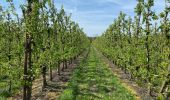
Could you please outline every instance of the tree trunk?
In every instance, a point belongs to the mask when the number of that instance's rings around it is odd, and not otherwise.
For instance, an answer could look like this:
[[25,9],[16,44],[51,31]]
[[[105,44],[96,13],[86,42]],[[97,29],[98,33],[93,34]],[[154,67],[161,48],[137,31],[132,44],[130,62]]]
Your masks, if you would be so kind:
[[58,69],[58,75],[60,75],[60,61],[58,61],[58,67],[57,65]]
[[150,13],[150,9],[148,6],[147,11],[146,24],[146,37],[145,41],[146,43],[145,42],[146,52],[146,58],[147,62],[146,60],[147,64],[146,68],[147,70],[147,74],[148,78],[147,76],[148,90],[148,95],[151,95],[151,88],[150,77],[149,72],[150,74],[150,56],[149,43],[150,27],[150,23],[149,18]]
[[68,68],[67,61],[66,59],[65,61],[65,68],[67,69]]
[[141,15],[138,15],[138,20],[137,27],[137,31],[136,36],[137,34],[136,38],[137,36],[137,41],[138,41],[140,30],[140,25]]
[[32,57],[32,50],[31,46],[32,42],[32,38],[30,36],[28,43],[28,68],[29,66],[28,75],[29,73],[28,84],[29,82],[27,93],[27,100],[31,100],[32,88],[33,75],[32,68],[32,59],[31,61]]
[[41,68],[42,72],[43,84],[42,90],[45,88],[47,84],[46,79],[46,72],[47,66],[46,65],[42,65]]
[[23,91],[23,100],[27,100],[27,81],[28,75],[27,71],[28,57],[28,38],[29,40],[28,34],[26,34],[25,43],[25,52],[24,65],[24,74],[23,78],[24,82]]
[[50,65],[49,69],[50,77],[50,81],[52,81],[52,69]]
[[64,61],[65,62],[63,59],[62,66],[63,64],[62,71],[64,71],[65,65]]

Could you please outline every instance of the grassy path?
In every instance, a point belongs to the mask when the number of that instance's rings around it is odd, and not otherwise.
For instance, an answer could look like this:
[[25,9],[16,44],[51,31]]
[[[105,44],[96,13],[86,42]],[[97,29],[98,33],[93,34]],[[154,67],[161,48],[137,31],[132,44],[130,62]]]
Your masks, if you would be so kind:
[[103,62],[102,61],[97,53],[94,48],[91,48],[89,53],[87,57],[87,59],[84,59],[79,66],[75,69],[71,79],[68,85],[70,86],[63,92],[59,98],[61,100],[134,100],[135,98],[121,83],[117,77],[115,76],[114,75],[109,67]]

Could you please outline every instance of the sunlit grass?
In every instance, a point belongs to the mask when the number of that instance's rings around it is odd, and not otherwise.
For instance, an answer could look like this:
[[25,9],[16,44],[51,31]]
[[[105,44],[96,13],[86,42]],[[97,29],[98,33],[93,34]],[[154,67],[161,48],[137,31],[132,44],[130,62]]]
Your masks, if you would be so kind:
[[91,49],[90,53],[88,58],[82,61],[80,65],[74,72],[72,76],[72,78],[69,84],[69,88],[64,91],[60,97],[61,100],[76,100],[74,99],[81,100],[122,100],[134,100],[134,96],[124,87],[123,87],[121,83],[117,77],[113,75],[112,71],[107,67],[107,65],[102,62],[99,58],[94,49]]

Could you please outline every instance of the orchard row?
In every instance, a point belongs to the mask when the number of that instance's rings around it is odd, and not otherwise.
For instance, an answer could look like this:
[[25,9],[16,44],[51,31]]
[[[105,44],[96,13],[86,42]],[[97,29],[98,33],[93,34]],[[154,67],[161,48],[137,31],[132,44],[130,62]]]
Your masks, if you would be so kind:
[[[130,77],[130,79],[135,80],[138,84],[148,88],[148,94],[151,95],[155,95],[156,93],[156,96],[161,95],[158,97],[162,98],[164,97],[166,98],[170,96],[170,25],[169,14],[170,10],[169,6],[166,6],[164,11],[162,11],[159,15],[154,12],[153,8],[154,4],[154,0],[137,0],[138,2],[136,7],[135,8],[135,12],[136,16],[132,19],[131,17],[127,17],[125,13],[121,12],[119,16],[114,21],[104,33],[102,36],[97,38],[94,43],[97,48],[101,50],[101,52],[111,60],[126,73],[129,73]],[[170,2],[166,1],[167,5]]]
[[[15,6],[12,0],[7,0],[9,6],[4,10],[1,4],[0,9],[0,92],[0,96],[4,96],[4,93],[11,94],[18,90],[23,86],[23,100],[30,100],[31,96],[33,80],[38,77],[42,74],[45,76],[43,80],[43,84],[46,85],[46,73],[49,69],[50,76],[49,76],[52,81],[52,69],[58,69],[58,73],[60,76],[61,71],[67,68],[67,64],[72,62],[77,56],[83,52],[85,48],[89,45],[89,40],[83,31],[83,29],[79,27],[77,23],[71,20],[71,16],[66,13],[62,6],[60,10],[56,9],[54,2],[50,0],[44,0],[40,1],[36,0],[27,0],[26,4],[21,5],[22,15],[21,17],[16,10]],[[61,63],[64,67],[60,68]]]

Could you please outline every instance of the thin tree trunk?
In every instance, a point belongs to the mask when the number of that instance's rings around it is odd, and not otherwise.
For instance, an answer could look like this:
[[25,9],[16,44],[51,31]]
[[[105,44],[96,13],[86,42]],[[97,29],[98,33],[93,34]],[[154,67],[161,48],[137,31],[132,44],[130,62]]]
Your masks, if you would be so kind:
[[150,72],[150,56],[149,43],[150,27],[149,16],[150,12],[150,8],[147,8],[147,13],[146,26],[147,30],[146,35],[146,41],[145,39],[146,42],[145,47],[146,45],[146,50],[147,64],[147,73],[148,79],[147,77],[148,89],[148,94],[151,95],[151,82],[150,84],[151,79],[149,78],[151,78],[149,74]]
[[50,65],[49,70],[50,76],[50,80],[51,82],[53,77],[52,76],[52,69]]
[[32,65],[32,59],[31,61],[32,57],[32,50],[31,46],[32,42],[32,38],[30,37],[29,36],[28,49],[29,51],[28,52],[29,56],[28,54],[29,59],[28,57],[28,64],[29,70],[28,74],[29,72],[29,76],[28,80],[29,84],[27,92],[27,100],[31,100],[32,90],[32,84],[33,78]]
[[66,59],[65,61],[65,68],[67,69],[68,68],[67,61]]
[[47,83],[46,78],[46,72],[47,66],[46,65],[42,65],[41,68],[42,72],[43,84],[42,90],[46,87]]
[[23,81],[24,79],[23,93],[23,100],[27,100],[27,81],[28,75],[27,71],[28,57],[28,37],[29,39],[28,34],[26,34],[25,43],[25,52],[24,65],[24,74]]
[[58,61],[58,67],[57,65],[58,69],[58,75],[60,75],[60,61]]
[[62,71],[64,71],[65,66],[64,61],[64,59],[62,63],[63,67],[62,65]]

